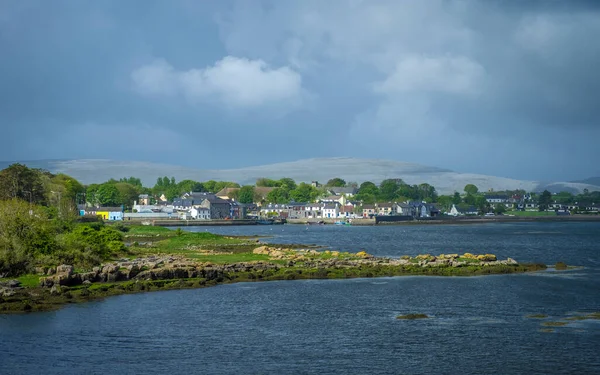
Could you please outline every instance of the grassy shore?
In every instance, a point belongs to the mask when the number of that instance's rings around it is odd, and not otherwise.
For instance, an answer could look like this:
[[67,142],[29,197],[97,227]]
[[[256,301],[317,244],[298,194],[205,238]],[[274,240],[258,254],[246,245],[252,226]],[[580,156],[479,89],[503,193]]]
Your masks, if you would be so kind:
[[[3,296],[0,292],[0,313],[52,310],[65,304],[97,300],[113,295],[151,291],[206,287],[219,284],[276,280],[329,279],[415,275],[444,276],[468,276],[527,272],[545,269],[546,265],[493,262],[482,264],[473,260],[474,255],[449,257],[442,255],[436,257],[427,255],[399,260],[373,257],[364,252],[352,253],[326,250],[318,251],[313,248],[298,245],[284,246],[274,245],[264,246],[254,237],[237,237],[216,235],[208,232],[195,233],[150,226],[133,226],[124,234],[124,242],[128,245],[124,252],[108,262],[116,270],[107,272],[131,272],[124,267],[142,259],[150,259],[159,265],[143,263],[132,277],[126,281],[100,282],[81,284],[56,284],[52,288],[40,286],[40,275],[23,275],[17,279],[23,287],[13,289]],[[76,270],[76,273],[83,274],[92,270]],[[161,279],[161,275],[167,275],[168,279]],[[166,270],[178,272],[159,273]]]

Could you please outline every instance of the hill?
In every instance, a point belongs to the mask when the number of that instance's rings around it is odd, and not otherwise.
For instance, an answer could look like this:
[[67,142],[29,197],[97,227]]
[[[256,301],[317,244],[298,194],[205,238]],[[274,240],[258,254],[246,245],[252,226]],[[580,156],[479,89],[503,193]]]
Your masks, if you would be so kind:
[[[63,173],[73,176],[85,184],[102,182],[112,178],[133,176],[138,177],[148,186],[153,186],[157,178],[163,176],[175,177],[179,181],[185,179],[190,179],[198,181],[217,180],[235,181],[241,184],[251,184],[261,177],[273,178],[290,177],[299,182],[309,182],[315,180],[324,182],[333,177],[340,177],[348,181],[362,182],[369,181],[377,183],[387,178],[401,178],[409,184],[428,183],[436,187],[440,194],[450,194],[456,191],[462,192],[465,185],[469,183],[475,184],[482,191],[493,190],[523,189],[529,191],[542,191],[546,188],[553,193],[563,191],[578,193],[586,189],[590,191],[600,191],[600,183],[596,184],[577,182],[542,182],[521,180],[478,174],[464,173],[413,163],[375,159],[345,158],[317,158],[236,169],[217,170],[207,169],[197,169],[163,164],[133,161],[120,161],[97,159],[19,161],[31,167],[46,169],[54,173]],[[13,162],[0,162],[0,168],[5,168]]]

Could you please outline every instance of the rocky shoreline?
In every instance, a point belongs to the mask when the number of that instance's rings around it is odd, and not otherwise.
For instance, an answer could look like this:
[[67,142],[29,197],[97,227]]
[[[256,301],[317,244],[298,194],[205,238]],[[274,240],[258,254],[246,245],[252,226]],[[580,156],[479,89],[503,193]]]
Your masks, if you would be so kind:
[[40,311],[55,309],[65,304],[95,300],[112,295],[157,290],[195,288],[233,282],[252,281],[370,277],[413,275],[460,276],[527,272],[542,270],[547,266],[538,264],[520,264],[513,259],[497,260],[494,255],[452,254],[434,256],[427,254],[414,257],[390,258],[375,257],[363,252],[352,254],[333,251],[320,252],[313,249],[297,250],[262,246],[255,249],[252,253],[267,255],[271,261],[238,262],[225,264],[202,262],[175,255],[150,256],[133,259],[127,259],[106,263],[87,272],[76,272],[72,265],[64,265],[36,269],[40,277],[38,287],[23,287],[18,280],[11,280],[0,283],[0,313]]

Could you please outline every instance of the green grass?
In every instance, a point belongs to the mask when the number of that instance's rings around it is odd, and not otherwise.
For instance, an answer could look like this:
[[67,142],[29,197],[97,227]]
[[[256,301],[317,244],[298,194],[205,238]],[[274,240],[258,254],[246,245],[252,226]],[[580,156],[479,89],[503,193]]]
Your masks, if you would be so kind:
[[0,278],[0,281],[7,281],[15,279],[21,282],[21,286],[24,287],[35,287],[39,285],[39,280],[40,276],[39,275],[31,274],[27,274],[14,278]]
[[126,235],[126,236],[133,235],[159,235],[170,234],[175,235],[174,231],[164,227],[156,226],[149,226],[136,225],[128,227],[130,228]]
[[546,211],[510,211],[505,213],[507,214],[505,215],[511,215],[523,217],[530,217],[549,216],[556,216],[556,213],[553,211],[548,212]]

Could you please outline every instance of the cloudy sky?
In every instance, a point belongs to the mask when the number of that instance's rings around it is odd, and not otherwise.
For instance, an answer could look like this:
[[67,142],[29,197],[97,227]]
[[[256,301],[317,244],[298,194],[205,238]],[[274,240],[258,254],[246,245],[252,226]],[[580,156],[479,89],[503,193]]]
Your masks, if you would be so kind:
[[525,179],[566,180],[600,175],[600,1],[425,0],[421,1],[382,0],[122,1],[4,1],[0,2],[0,160],[95,158],[160,162],[200,168],[231,168],[316,157],[347,156],[407,161],[462,171]]

